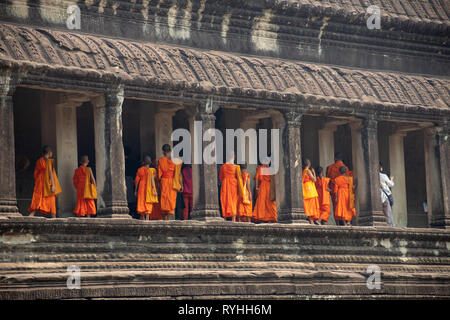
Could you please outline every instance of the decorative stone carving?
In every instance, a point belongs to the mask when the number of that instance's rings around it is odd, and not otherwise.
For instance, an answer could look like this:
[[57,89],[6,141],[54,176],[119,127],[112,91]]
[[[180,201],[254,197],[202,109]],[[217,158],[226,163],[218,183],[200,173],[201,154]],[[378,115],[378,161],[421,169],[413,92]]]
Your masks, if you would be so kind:
[[123,92],[123,85],[117,85],[91,101],[94,108],[94,121],[96,140],[95,139],[96,155],[96,163],[98,192],[99,198],[97,202],[99,216],[117,218],[132,218],[128,214],[128,210],[126,198],[124,149],[122,138],[122,104],[124,99]]
[[0,77],[0,218],[21,216],[18,210],[16,198],[15,165],[14,125],[13,114],[13,105],[12,96],[19,80],[18,76],[14,74],[9,70],[3,71],[2,69]]
[[[193,163],[192,167],[193,171],[193,209],[191,215],[192,219],[205,221],[216,220],[222,220],[219,209],[218,190],[218,181],[217,164],[205,164],[202,158],[202,164],[197,164]],[[203,141],[203,134],[209,129],[215,128],[215,118],[214,113],[219,109],[220,105],[211,98],[208,99],[195,107],[195,116],[191,117],[191,123],[194,119],[202,122],[202,132],[197,132],[196,134],[201,136],[201,150],[196,149],[200,146],[196,146],[200,141],[194,141],[194,152],[200,152],[202,156],[204,148],[210,143]]]

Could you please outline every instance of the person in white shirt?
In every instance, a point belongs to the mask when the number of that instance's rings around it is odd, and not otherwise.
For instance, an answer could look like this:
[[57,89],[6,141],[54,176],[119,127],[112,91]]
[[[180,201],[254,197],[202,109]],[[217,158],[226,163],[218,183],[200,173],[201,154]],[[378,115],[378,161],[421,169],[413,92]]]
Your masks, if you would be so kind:
[[389,178],[387,174],[383,173],[383,167],[381,161],[380,164],[380,168],[379,166],[380,174],[379,172],[381,191],[381,195],[383,210],[383,212],[386,218],[388,226],[394,227],[394,223],[392,213],[392,208],[390,203],[389,196],[392,196],[392,192],[391,192],[390,188],[394,186],[394,177]]

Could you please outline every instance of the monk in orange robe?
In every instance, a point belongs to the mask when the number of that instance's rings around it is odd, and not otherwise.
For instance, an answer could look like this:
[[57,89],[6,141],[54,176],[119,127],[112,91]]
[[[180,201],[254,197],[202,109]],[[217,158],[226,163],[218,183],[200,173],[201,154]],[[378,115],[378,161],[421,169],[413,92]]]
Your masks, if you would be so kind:
[[222,215],[225,219],[231,217],[233,222],[236,222],[237,211],[238,193],[237,167],[233,164],[234,160],[234,154],[228,162],[222,165],[219,172],[219,178],[221,182],[220,196]]
[[[340,175],[339,168],[343,166],[347,169],[347,173],[349,171],[342,161],[342,155],[340,152],[336,152],[334,158],[335,163],[332,164],[327,167],[327,177],[330,178],[330,183],[329,185],[331,190],[334,190],[334,180]],[[331,197],[332,195],[333,212],[337,211],[336,210],[337,202],[337,196],[333,191]],[[339,223],[339,219],[334,214],[337,225]]]
[[318,193],[319,199],[319,210],[320,212],[319,223],[323,225],[329,220],[330,212],[330,192],[333,192],[329,187],[330,178],[324,177],[323,174],[323,168],[318,166],[317,170],[316,185],[316,189]]
[[267,175],[263,175],[261,171],[264,168],[268,168],[268,164],[269,164],[271,160],[265,159],[262,165],[258,167],[254,178],[256,182],[256,192],[257,196],[254,209],[253,210],[253,220],[261,222],[277,222],[277,215],[276,200],[271,198],[271,180],[275,176]]
[[[81,217],[90,217],[96,214],[96,207],[95,202],[96,196],[95,181],[91,168],[87,167],[89,160],[87,155],[83,155],[80,160],[80,165],[75,171],[73,178],[73,183],[76,190],[76,197],[77,201],[76,206],[73,212],[76,216]],[[95,189],[95,192],[89,192],[89,189]]]
[[335,213],[336,218],[343,221],[345,226],[351,226],[350,222],[354,216],[354,212],[351,208],[350,196],[350,192],[352,185],[352,183],[347,175],[347,168],[343,166],[340,169],[340,174],[335,180],[334,188],[334,192],[337,196],[337,203]]
[[[161,195],[160,188],[159,179],[156,179],[155,184],[156,182],[156,188],[158,195],[158,202],[154,203],[153,202],[152,212],[150,216],[150,220],[161,220],[162,218],[162,216],[160,206],[160,199]],[[152,162],[151,167],[153,168],[157,168],[158,166],[158,160],[156,159],[155,158]],[[157,175],[157,169],[155,169],[156,173]]]
[[[171,148],[169,144],[165,144],[162,148],[164,156],[158,160],[158,177],[160,189],[160,210],[163,220],[169,220],[169,215],[173,219],[175,211],[176,201],[177,195],[177,191],[181,191],[181,164],[176,164],[172,161],[171,156]],[[174,186],[177,181],[179,185],[179,190]],[[175,172],[178,165],[180,169],[177,174]],[[175,177],[177,175],[180,177]]]
[[138,170],[135,179],[135,195],[137,199],[137,211],[141,216],[141,220],[150,220],[150,215],[152,214],[153,204],[158,202],[158,195],[155,182],[156,170],[153,168],[149,168],[152,162],[151,157],[147,155],[144,158],[144,164]]
[[318,194],[315,186],[316,178],[314,171],[310,169],[311,163],[309,159],[305,159],[305,168],[303,171],[302,176],[303,198],[303,202],[304,210],[310,224],[318,224],[317,219],[318,220],[320,216]]
[[350,188],[350,206],[353,212],[353,215],[356,216],[355,197],[355,192],[357,184],[357,179],[354,177],[353,172],[354,171],[350,171],[349,170],[348,175],[350,178],[351,187]]
[[251,222],[252,214],[252,196],[250,186],[250,175],[247,171],[247,164],[245,163],[240,166],[242,171],[241,176],[242,190],[239,194],[238,199],[238,213],[239,221],[244,222]]
[[28,210],[31,214],[28,216],[34,216],[36,211],[45,214],[50,214],[52,218],[56,218],[56,195],[62,192],[56,174],[54,167],[54,159],[52,159],[52,149],[48,146],[43,146],[43,157],[39,158],[37,161],[34,174],[35,185],[31,204]]

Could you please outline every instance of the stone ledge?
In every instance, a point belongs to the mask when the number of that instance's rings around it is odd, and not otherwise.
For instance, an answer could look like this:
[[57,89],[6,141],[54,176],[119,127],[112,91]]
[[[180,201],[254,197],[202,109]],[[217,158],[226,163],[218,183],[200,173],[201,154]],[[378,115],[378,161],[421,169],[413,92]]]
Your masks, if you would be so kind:
[[[442,230],[377,227],[351,227],[269,224],[232,223],[223,221],[206,222],[194,221],[156,221],[120,220],[101,218],[87,219],[71,218],[53,219],[22,217],[0,221],[0,299],[89,299],[110,297],[123,298],[175,298],[184,299],[241,297],[338,299],[344,297],[368,298],[387,297],[405,298],[414,297],[431,297],[450,298],[450,231]],[[368,265],[378,265],[381,271],[382,289],[376,293],[366,288],[367,269]],[[68,275],[66,271],[71,264],[81,268],[82,290],[68,290],[65,286]]]

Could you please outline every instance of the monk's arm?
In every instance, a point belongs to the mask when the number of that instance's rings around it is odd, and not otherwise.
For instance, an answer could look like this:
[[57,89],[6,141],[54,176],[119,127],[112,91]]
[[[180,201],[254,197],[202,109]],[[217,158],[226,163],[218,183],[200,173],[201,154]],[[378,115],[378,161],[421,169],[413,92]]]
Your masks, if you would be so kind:
[[90,170],[90,174],[91,184],[94,184],[96,187],[96,183],[92,170]]
[[312,170],[308,170],[307,173],[310,178],[315,182],[316,181],[316,177],[314,175],[311,171]]
[[49,175],[50,173],[51,186],[51,190],[54,194],[55,190],[55,185],[54,181],[53,172],[56,172],[53,170],[55,170],[52,164],[52,170],[50,170]]
[[135,192],[134,190],[135,197],[137,194],[138,186],[140,182],[140,177],[139,172],[138,172],[135,179]]
[[152,173],[151,178],[152,186],[153,186],[155,194],[158,195],[158,194],[154,178],[154,176]]

